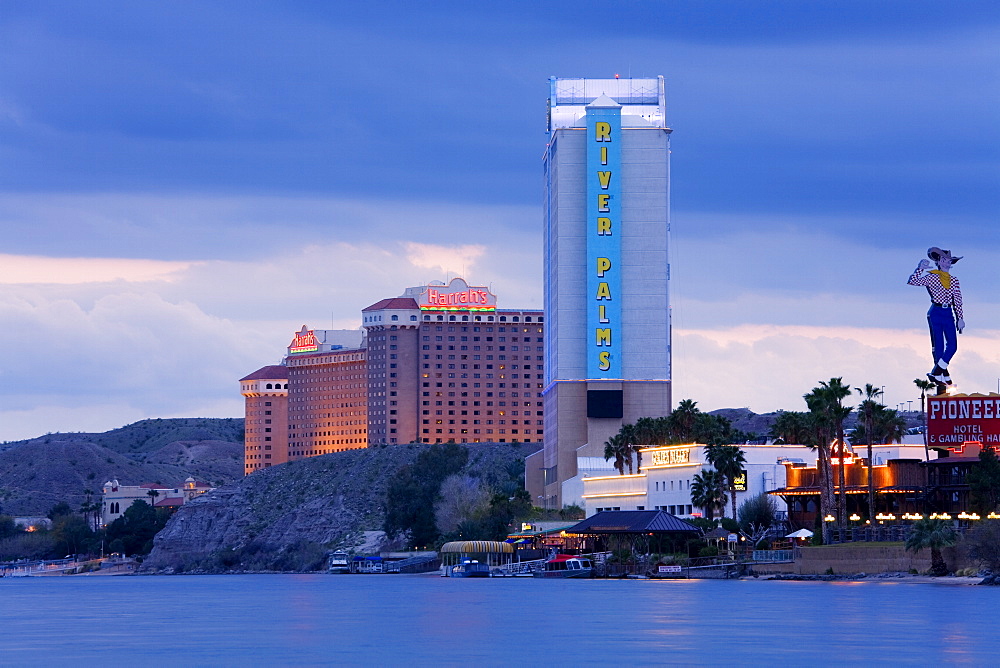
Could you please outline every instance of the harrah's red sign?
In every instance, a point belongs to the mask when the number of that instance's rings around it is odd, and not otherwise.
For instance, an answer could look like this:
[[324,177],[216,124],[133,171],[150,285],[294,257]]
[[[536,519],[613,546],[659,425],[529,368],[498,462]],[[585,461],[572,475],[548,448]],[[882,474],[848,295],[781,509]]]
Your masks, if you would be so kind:
[[496,310],[496,298],[486,287],[470,287],[462,278],[455,278],[446,286],[427,286],[418,299],[418,304],[421,309],[428,310],[451,310],[492,311]]
[[928,445],[932,447],[947,447],[959,452],[964,442],[978,442],[985,446],[991,445],[995,446],[1000,445],[1000,395],[987,395],[971,394],[928,398],[927,418],[928,424]]
[[295,334],[293,341],[288,350],[290,354],[309,352],[313,352],[319,350],[319,342],[313,330],[308,330],[304,325],[301,331]]

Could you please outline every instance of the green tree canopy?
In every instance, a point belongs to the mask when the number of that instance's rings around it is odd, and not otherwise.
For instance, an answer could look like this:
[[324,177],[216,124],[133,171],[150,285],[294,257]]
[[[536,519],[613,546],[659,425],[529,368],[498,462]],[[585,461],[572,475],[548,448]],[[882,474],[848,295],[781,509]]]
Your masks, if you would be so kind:
[[106,538],[109,543],[120,540],[123,547],[123,552],[128,555],[146,555],[152,550],[154,537],[165,525],[170,516],[170,511],[163,509],[155,510],[144,500],[135,500],[125,511],[122,516],[115,520],[107,527]]
[[729,486],[730,500],[732,507],[732,516],[735,520],[737,512],[736,505],[736,479],[744,475],[744,468],[746,464],[744,453],[738,446],[728,445],[708,445],[705,449],[707,459],[719,473],[725,476]]
[[724,509],[727,502],[725,477],[719,472],[713,469],[704,469],[693,476],[691,486],[691,498],[694,505],[703,509],[708,520],[713,520],[717,511],[724,513]]
[[966,481],[970,488],[971,504],[974,511],[984,515],[997,510],[1000,505],[1000,462],[995,451],[990,448],[983,448],[979,455],[980,465],[972,468],[966,476]]
[[418,547],[429,547],[437,542],[439,534],[436,524],[434,507],[444,480],[462,470],[468,460],[468,450],[463,446],[453,443],[433,444],[419,454],[414,463],[399,470],[388,483],[387,494],[387,511],[383,527],[388,536],[396,536],[408,532],[410,545]]
[[911,533],[905,544],[905,550],[916,552],[929,548],[931,552],[931,575],[938,576],[947,575],[948,569],[941,552],[943,548],[954,545],[957,541],[957,536],[949,521],[944,520],[926,518],[914,522],[911,529]]

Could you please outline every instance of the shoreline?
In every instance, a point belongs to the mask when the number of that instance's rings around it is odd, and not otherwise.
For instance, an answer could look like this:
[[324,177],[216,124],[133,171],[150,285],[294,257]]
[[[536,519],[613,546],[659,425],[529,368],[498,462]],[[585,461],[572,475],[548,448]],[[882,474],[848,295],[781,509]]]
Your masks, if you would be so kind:
[[793,581],[823,582],[885,582],[915,584],[932,584],[953,586],[958,585],[964,586],[984,584],[989,576],[960,576],[952,575],[940,576],[920,575],[898,572],[871,574],[861,573],[853,575],[808,575],[786,574],[771,574],[755,576],[745,576],[738,579],[745,580]]

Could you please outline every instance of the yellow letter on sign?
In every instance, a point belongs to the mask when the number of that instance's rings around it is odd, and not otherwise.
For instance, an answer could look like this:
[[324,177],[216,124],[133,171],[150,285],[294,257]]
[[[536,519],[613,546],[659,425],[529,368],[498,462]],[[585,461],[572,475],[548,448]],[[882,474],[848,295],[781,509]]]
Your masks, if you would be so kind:
[[611,128],[610,123],[604,122],[595,122],[595,142],[611,142],[611,136],[610,138]]
[[597,257],[597,273],[598,277],[604,277],[605,272],[609,270],[612,265],[610,259],[603,257]]
[[598,354],[599,366],[599,371],[606,371],[610,369],[610,352],[606,351],[602,351]]

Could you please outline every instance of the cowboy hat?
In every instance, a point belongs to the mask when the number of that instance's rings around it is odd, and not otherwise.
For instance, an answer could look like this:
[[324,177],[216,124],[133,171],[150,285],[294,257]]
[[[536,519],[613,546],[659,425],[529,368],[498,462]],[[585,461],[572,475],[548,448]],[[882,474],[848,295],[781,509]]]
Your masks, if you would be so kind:
[[954,264],[961,260],[963,256],[957,257],[953,257],[950,250],[943,250],[937,247],[932,247],[928,249],[927,254],[932,261],[937,262],[943,257],[947,257],[951,262],[951,264]]

